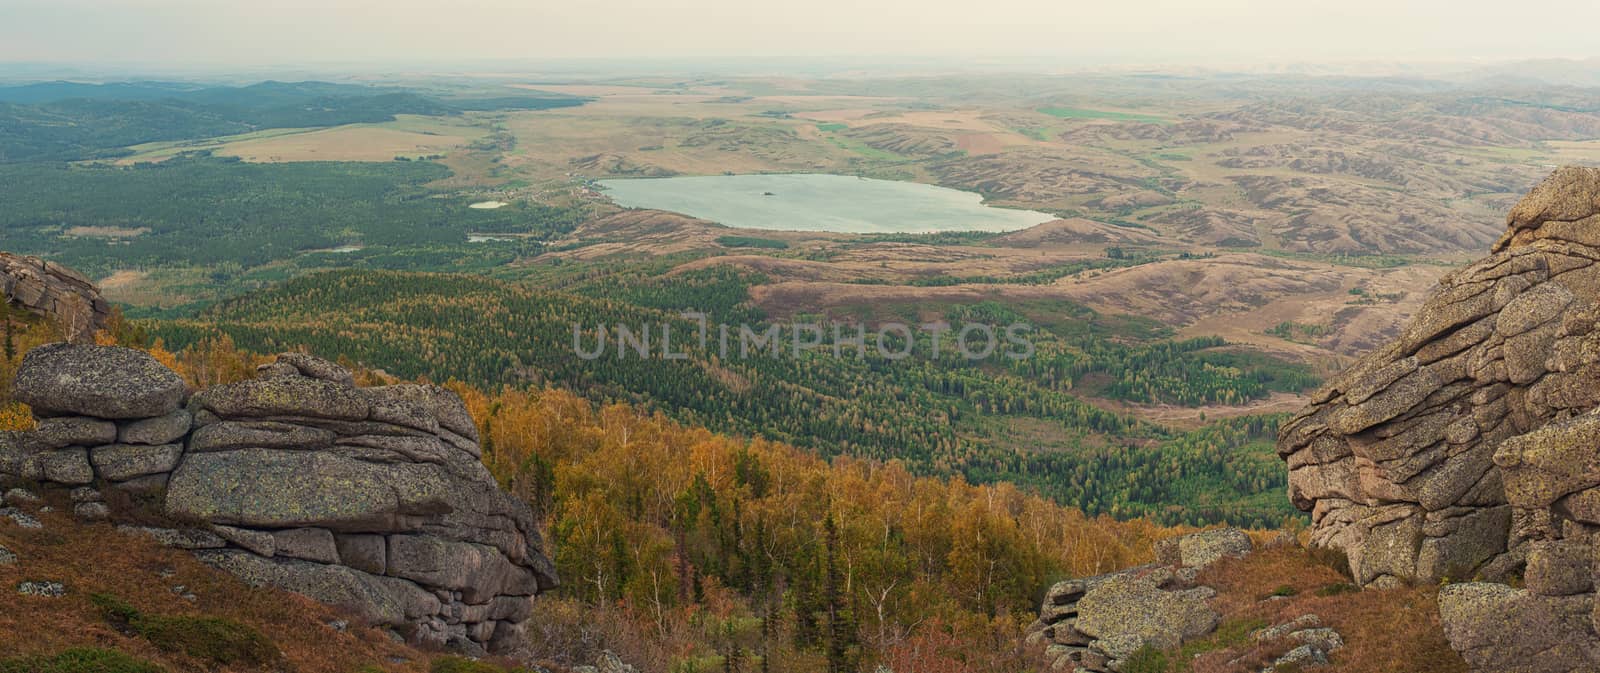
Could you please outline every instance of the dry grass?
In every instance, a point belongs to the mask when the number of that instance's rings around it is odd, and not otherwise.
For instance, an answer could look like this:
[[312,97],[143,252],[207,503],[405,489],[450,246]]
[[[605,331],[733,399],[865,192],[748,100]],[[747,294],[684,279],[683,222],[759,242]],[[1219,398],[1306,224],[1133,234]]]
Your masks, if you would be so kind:
[[[1224,623],[1281,624],[1306,614],[1318,614],[1324,626],[1338,630],[1347,646],[1331,655],[1332,669],[1342,673],[1466,673],[1467,666],[1446,642],[1439,624],[1436,587],[1421,587],[1328,594],[1327,588],[1344,584],[1348,579],[1331,567],[1318,562],[1302,548],[1264,550],[1244,559],[1222,561],[1203,572],[1198,581],[1219,590],[1213,605],[1224,614]],[[1257,671],[1293,646],[1290,642],[1247,643],[1201,655],[1192,661],[1194,673],[1238,673]],[[1274,594],[1293,594],[1281,600],[1265,600]]]
[[197,267],[189,269],[166,268],[151,270],[119,270],[98,281],[103,296],[109,301],[130,305],[169,308],[193,301],[198,298],[183,288],[205,287],[206,269]]
[[[125,633],[109,621],[90,597],[92,593],[117,596],[143,614],[160,616],[169,624],[215,625],[235,622],[264,635],[282,654],[282,669],[310,673],[349,673],[371,665],[382,671],[425,671],[430,654],[394,643],[385,633],[357,625],[350,616],[295,594],[248,587],[235,578],[201,564],[186,552],[167,549],[143,538],[123,535],[107,524],[79,525],[63,514],[67,502],[53,502],[56,512],[39,514],[46,527],[29,531],[7,523],[0,525],[0,544],[18,554],[18,564],[0,567],[0,659],[31,655],[53,655],[74,647],[97,647],[119,651],[157,664],[169,671],[232,671],[265,670],[242,663],[227,665],[182,653],[183,648],[163,647],[150,637]],[[20,596],[14,590],[21,581],[63,582],[69,592],[62,598]],[[352,622],[348,631],[339,632],[327,624],[340,619]],[[182,618],[215,618],[224,622]]]

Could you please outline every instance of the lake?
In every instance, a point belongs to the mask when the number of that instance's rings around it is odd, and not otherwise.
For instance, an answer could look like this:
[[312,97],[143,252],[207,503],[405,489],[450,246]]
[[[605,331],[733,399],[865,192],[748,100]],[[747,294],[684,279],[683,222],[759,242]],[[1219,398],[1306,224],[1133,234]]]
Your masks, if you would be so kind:
[[979,194],[923,184],[824,174],[779,174],[600,180],[608,196],[621,206],[669,211],[709,220],[732,227],[773,230],[863,233],[917,233],[947,231],[1015,231],[1057,218],[1047,213],[985,206]]

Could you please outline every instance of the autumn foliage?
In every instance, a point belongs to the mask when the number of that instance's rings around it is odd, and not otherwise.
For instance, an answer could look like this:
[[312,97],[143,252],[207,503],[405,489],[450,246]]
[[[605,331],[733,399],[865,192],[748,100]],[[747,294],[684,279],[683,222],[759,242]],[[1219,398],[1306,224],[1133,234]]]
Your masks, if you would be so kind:
[[[1172,532],[1146,523],[1092,519],[1006,484],[986,486],[916,476],[900,461],[877,462],[838,457],[829,462],[784,444],[727,437],[618,405],[598,408],[563,390],[506,391],[493,395],[455,384],[482,427],[485,461],[505,487],[535,503],[547,521],[565,596],[640,622],[634,637],[667,641],[639,645],[642,653],[671,655],[658,670],[739,662],[742,670],[822,670],[884,664],[896,670],[959,671],[1015,670],[1023,664],[1020,641],[1046,586],[1058,579],[1104,572],[1148,560],[1151,541]],[[695,633],[682,633],[682,624],[706,624]]]
[[33,425],[32,416],[26,406],[14,401],[12,394],[12,380],[23,355],[35,346],[57,340],[60,329],[46,320],[12,307],[0,297],[0,431],[30,429]]

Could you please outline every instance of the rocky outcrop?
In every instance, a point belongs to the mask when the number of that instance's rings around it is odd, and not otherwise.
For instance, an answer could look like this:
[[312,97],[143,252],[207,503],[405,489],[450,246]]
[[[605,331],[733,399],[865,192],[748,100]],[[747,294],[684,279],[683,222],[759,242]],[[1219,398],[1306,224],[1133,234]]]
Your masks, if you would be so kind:
[[1177,537],[1157,544],[1158,563],[1107,574],[1058,582],[1048,590],[1038,618],[1029,628],[1026,643],[1042,653],[1047,670],[1121,671],[1123,661],[1144,646],[1165,650],[1178,647],[1183,642],[1209,634],[1216,629],[1220,616],[1208,603],[1217,593],[1211,588],[1192,584],[1200,570],[1226,557],[1238,558],[1249,554],[1253,548],[1249,537],[1238,529],[1221,529]]
[[434,385],[404,385],[358,388],[348,370],[305,354],[284,354],[253,379],[188,394],[181,379],[143,352],[111,347],[53,344],[28,352],[17,375],[17,393],[39,416],[37,430],[0,436],[0,476],[75,489],[71,498],[81,519],[129,518],[107,503],[154,502],[167,526],[120,526],[126,532],[148,535],[167,545],[191,550],[203,560],[255,584],[279,587],[349,609],[370,623],[393,627],[412,642],[452,647],[470,653],[506,651],[523,643],[534,595],[557,584],[529,506],[501,491],[480,460],[477,429],[458,396]]
[[1449,586],[1441,594],[1441,618],[1450,641],[1477,671],[1600,671],[1600,613],[1595,612],[1595,565],[1600,542],[1600,296],[1600,169],[1567,167],[1557,171],[1511,211],[1506,232],[1489,257],[1444,277],[1398,340],[1361,360],[1314,395],[1313,404],[1282,426],[1277,450],[1290,469],[1289,497],[1312,516],[1312,545],[1345,551],[1356,580],[1363,585],[1462,578],[1497,581],[1523,573],[1526,589],[1483,583]]
[[1556,522],[1533,512],[1552,503],[1513,502],[1505,468],[1519,460],[1517,448],[1531,440],[1522,436],[1556,422],[1580,416],[1600,404],[1600,306],[1600,203],[1583,184],[1600,184],[1600,170],[1569,167],[1533,191],[1512,214],[1509,232],[1494,255],[1445,277],[1398,341],[1364,358],[1315,394],[1313,404],[1281,427],[1278,450],[1290,469],[1290,498],[1313,515],[1313,545],[1344,549],[1358,582],[1506,576],[1522,562],[1528,540],[1563,537]]
[[20,256],[0,251],[0,299],[29,311],[55,320],[62,328],[70,340],[76,342],[87,342],[92,340],[94,332],[103,327],[110,316],[111,308],[88,279],[70,268],[35,257]]

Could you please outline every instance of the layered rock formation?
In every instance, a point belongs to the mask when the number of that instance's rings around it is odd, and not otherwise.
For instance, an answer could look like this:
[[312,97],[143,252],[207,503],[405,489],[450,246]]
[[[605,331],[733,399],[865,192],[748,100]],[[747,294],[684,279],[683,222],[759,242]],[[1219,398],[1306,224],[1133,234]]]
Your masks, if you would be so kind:
[[34,313],[51,318],[60,324],[70,340],[77,342],[90,342],[95,331],[103,327],[110,314],[110,307],[90,281],[72,269],[34,257],[20,256],[0,251],[0,299]]
[[407,385],[357,388],[349,371],[304,354],[283,354],[255,379],[207,389],[189,396],[181,378],[142,352],[121,348],[59,344],[36,348],[25,357],[16,380],[16,393],[38,416],[37,430],[0,436],[0,476],[74,489],[75,510],[82,518],[147,519],[151,514],[124,510],[132,504],[153,502],[165,525],[124,527],[191,550],[204,560],[257,584],[277,586],[349,609],[370,623],[391,626],[412,642],[448,646],[471,653],[511,650],[523,642],[532,596],[557,584],[529,506],[502,492],[479,459],[476,427],[457,396],[437,386]]
[[1313,404],[1281,427],[1278,450],[1290,469],[1290,498],[1313,516],[1312,545],[1344,550],[1359,584],[1470,579],[1502,580],[1524,571],[1526,589],[1486,584],[1454,585],[1441,592],[1441,614],[1449,640],[1478,671],[1600,671],[1599,613],[1594,612],[1595,559],[1600,535],[1600,279],[1600,169],[1568,167],[1557,171],[1511,211],[1508,230],[1487,258],[1444,277],[1398,341],[1367,356],[1315,394]]
[[1509,440],[1596,407],[1600,395],[1600,334],[1594,334],[1600,289],[1600,201],[1573,184],[1600,183],[1600,169],[1565,168],[1531,193],[1511,214],[1510,231],[1491,256],[1445,277],[1397,342],[1368,355],[1315,394],[1314,403],[1282,427],[1278,449],[1290,467],[1290,499],[1313,515],[1313,544],[1346,550],[1359,583],[1507,575],[1522,561],[1527,541],[1560,536],[1558,522],[1544,520],[1526,508],[1514,513],[1501,465],[1496,453]]

